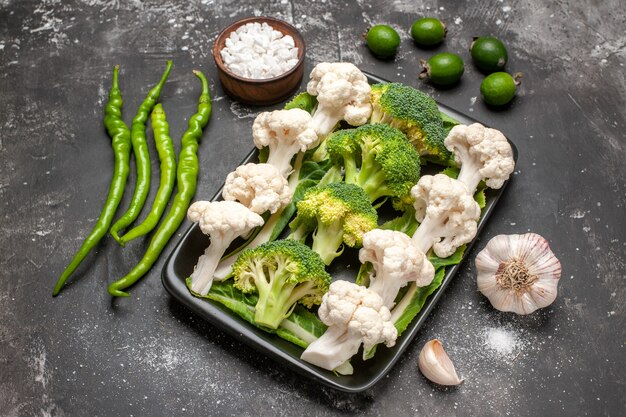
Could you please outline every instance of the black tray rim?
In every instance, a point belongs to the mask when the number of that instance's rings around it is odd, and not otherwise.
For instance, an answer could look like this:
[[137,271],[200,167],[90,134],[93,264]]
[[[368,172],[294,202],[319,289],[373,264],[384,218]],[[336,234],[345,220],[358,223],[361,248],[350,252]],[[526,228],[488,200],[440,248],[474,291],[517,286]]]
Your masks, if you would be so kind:
[[[391,370],[414,339],[422,326],[461,266],[465,263],[467,257],[475,243],[511,179],[508,179],[499,190],[491,190],[490,196],[479,221],[475,238],[468,244],[461,262],[448,268],[441,285],[427,300],[419,314],[398,339],[395,346],[391,348],[394,352],[390,359],[379,372],[359,383],[351,385],[339,382],[340,378],[334,374],[303,361],[255,334],[258,329],[232,313],[228,314],[213,301],[196,297],[190,293],[183,278],[177,276],[174,269],[175,260],[179,255],[183,244],[197,225],[191,225],[180,238],[164,264],[161,276],[162,284],[171,296],[204,319],[231,336],[277,361],[282,363],[292,370],[337,390],[349,393],[356,393],[364,391],[372,387],[384,377]],[[473,118],[438,102],[441,111],[454,118],[461,117],[472,122],[478,122]],[[371,83],[386,83],[391,82],[369,73],[363,72]],[[249,162],[257,154],[255,147],[243,160],[242,164]],[[514,143],[506,136],[512,148],[515,162],[518,157],[518,150]],[[222,186],[210,200],[213,201],[221,198]]]

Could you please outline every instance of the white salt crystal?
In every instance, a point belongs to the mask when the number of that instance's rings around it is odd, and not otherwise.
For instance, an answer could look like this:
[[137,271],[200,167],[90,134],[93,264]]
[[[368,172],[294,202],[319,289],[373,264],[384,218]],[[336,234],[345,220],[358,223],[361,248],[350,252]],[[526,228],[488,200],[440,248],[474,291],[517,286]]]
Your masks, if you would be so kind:
[[289,35],[283,37],[282,39],[282,43],[285,45],[292,47],[296,46],[295,45],[294,39]]
[[285,36],[280,32],[274,29],[269,24],[249,23],[240,27],[235,31],[231,33],[225,42],[225,46],[220,52],[226,68],[232,72],[245,78],[256,79],[264,79],[276,77],[288,71],[298,63],[298,50],[295,46],[294,40],[290,35]]
[[487,330],[486,337],[487,346],[499,354],[506,355],[510,354],[518,348],[519,341],[516,334],[501,328],[491,328]]

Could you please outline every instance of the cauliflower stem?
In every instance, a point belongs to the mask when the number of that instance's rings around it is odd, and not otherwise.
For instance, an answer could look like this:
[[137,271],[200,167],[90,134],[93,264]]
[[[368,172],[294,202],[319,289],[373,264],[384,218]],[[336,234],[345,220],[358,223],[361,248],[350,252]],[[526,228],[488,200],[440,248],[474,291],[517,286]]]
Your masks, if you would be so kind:
[[455,148],[455,153],[463,162],[460,168],[460,171],[457,179],[465,184],[469,190],[477,190],[479,183],[484,179],[480,171],[482,167],[480,163],[476,159],[471,157],[467,149],[462,147]]
[[[433,219],[426,217],[417,229],[412,238],[413,240],[422,252],[427,253],[434,244],[439,241],[441,236],[445,236],[449,231],[445,224]],[[448,239],[446,236],[444,239]]]
[[204,254],[200,256],[192,274],[192,290],[203,295],[207,294],[212,284],[216,267],[227,249],[236,238],[249,232],[264,223],[263,218],[238,202],[230,201],[219,201],[215,202],[197,201],[190,206],[187,215],[190,221],[197,222],[202,232],[210,237],[210,243]]
[[214,280],[221,281],[227,279],[232,275],[232,267],[237,258],[237,256],[243,249],[248,248],[252,249],[257,247],[264,243],[274,240],[272,237],[274,230],[282,215],[286,207],[283,207],[269,217],[264,224],[252,238],[222,258],[217,267],[214,273]]
[[[192,290],[200,294],[206,294],[209,290],[213,281],[213,274],[222,256],[227,249],[231,241],[225,240],[221,241],[217,240],[211,243],[205,251],[204,254],[199,257],[196,267],[191,275],[192,285]],[[233,240],[237,237],[234,235]]]
[[316,130],[320,136],[324,137],[334,130],[335,126],[338,124],[342,117],[342,114],[337,112],[337,110],[333,108],[325,108],[322,104],[318,103],[317,107],[313,114],[313,124],[316,128]]
[[309,345],[302,357],[303,360],[330,370],[336,369],[348,361],[357,353],[363,341],[362,336],[358,333],[349,331],[348,327],[338,326],[330,326],[326,332],[319,338]]

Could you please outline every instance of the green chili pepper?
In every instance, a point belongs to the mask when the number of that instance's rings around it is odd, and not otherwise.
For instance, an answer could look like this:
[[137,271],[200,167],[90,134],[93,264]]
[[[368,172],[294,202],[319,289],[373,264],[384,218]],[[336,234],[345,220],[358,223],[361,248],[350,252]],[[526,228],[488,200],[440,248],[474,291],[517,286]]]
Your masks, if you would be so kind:
[[105,109],[104,125],[112,141],[112,146],[114,153],[114,169],[107,199],[95,226],[58,280],[53,291],[53,296],[57,296],[65,282],[91,250],[96,246],[106,233],[111,223],[116,210],[122,198],[125,186],[130,169],[129,164],[131,145],[130,132],[122,117],[122,109],[123,101],[118,82],[118,76],[119,66],[114,66],[113,81],[109,94],[109,99]]
[[149,246],[142,259],[127,275],[109,285],[108,292],[113,296],[129,296],[122,290],[129,287],[138,281],[142,276],[146,274],[157,260],[171,237],[176,231],[185,218],[192,198],[195,194],[199,167],[197,155],[198,141],[201,137],[203,128],[208,122],[211,112],[211,101],[209,93],[208,83],[204,75],[199,70],[193,73],[202,81],[202,93],[198,101],[197,113],[190,118],[187,130],[182,137],[177,170],[177,184],[178,190],[169,211],[153,236]]
[[132,223],[139,215],[144,205],[149,192],[150,184],[150,160],[146,136],[146,122],[150,113],[158,100],[162,89],[169,75],[172,65],[172,61],[167,61],[167,66],[159,83],[151,89],[147,96],[139,108],[132,122],[131,131],[131,140],[136,163],[137,177],[134,193],[128,209],[121,218],[116,221],[111,228],[110,233],[119,244],[124,245],[121,241],[118,232],[122,230]]
[[151,116],[152,127],[154,134],[154,138],[160,161],[160,169],[161,175],[159,188],[150,212],[144,221],[139,225],[135,227],[120,238],[119,242],[123,245],[127,242],[138,237],[145,235],[154,229],[161,217],[168,203],[173,190],[176,177],[176,156],[172,140],[169,135],[168,126],[166,119],[166,115],[160,103],[154,107]]

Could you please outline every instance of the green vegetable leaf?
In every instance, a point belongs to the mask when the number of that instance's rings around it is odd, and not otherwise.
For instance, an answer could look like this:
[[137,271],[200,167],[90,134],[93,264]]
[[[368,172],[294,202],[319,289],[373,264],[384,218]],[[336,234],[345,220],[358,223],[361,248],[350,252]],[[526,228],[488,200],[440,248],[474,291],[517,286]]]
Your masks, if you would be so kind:
[[311,343],[320,337],[326,331],[327,326],[320,321],[317,315],[308,310],[303,305],[297,305],[291,315],[284,320],[276,331],[276,334],[280,337],[305,349]]
[[311,155],[311,150],[305,154],[305,155],[301,170],[300,169],[299,181],[307,180],[308,179],[317,181],[321,180],[332,165],[328,160],[317,162],[313,161],[309,159]]
[[460,122],[453,118],[442,112],[440,112],[441,117],[443,122],[443,126],[445,131],[447,135],[454,126],[461,124]]
[[364,286],[369,286],[369,279],[370,275],[373,270],[373,266],[371,262],[367,262],[362,264],[361,265],[356,280],[356,284]]
[[302,92],[294,97],[291,101],[287,103],[284,107],[285,110],[289,110],[295,108],[299,108],[306,111],[310,113],[314,110],[317,105],[317,98],[311,95],[306,92]]
[[259,163],[266,163],[268,159],[269,155],[269,147],[264,147],[258,150],[258,157]]
[[433,281],[426,287],[417,288],[411,299],[409,304],[407,307],[394,323],[398,332],[399,336],[405,331],[408,326],[422,309],[428,296],[429,296],[440,287],[445,275],[445,268],[441,267],[436,272]]
[[462,261],[463,257],[466,247],[466,245],[462,245],[450,256],[446,258],[440,258],[432,253],[429,257],[430,262],[432,263],[435,270],[439,270],[442,267],[454,265],[458,264]]
[[455,179],[458,178],[459,172],[460,172],[459,168],[455,167],[448,167],[443,170],[439,173]]
[[233,286],[233,281],[229,280],[218,282],[214,282],[208,294],[203,296],[191,290],[191,278],[187,278],[186,283],[189,290],[193,295],[199,298],[208,299],[220,303],[236,314],[247,322],[269,333],[275,334],[280,337],[300,347],[305,348],[313,341],[320,337],[325,331],[327,327],[319,319],[316,315],[309,311],[301,305],[297,305],[292,314],[281,323],[278,329],[274,330],[257,325],[254,319],[254,309],[258,299],[257,294],[245,294]]
[[475,201],[477,202],[481,210],[486,207],[486,202],[485,187],[481,187],[479,184],[479,187],[474,196]]
[[415,218],[415,210],[412,205],[408,206],[402,215],[386,222],[379,226],[380,229],[398,231],[406,233],[408,236],[412,236],[415,232],[419,224]]
[[254,319],[254,307],[258,300],[257,294],[245,294],[232,286],[232,280],[217,282],[214,281],[208,294],[203,296],[195,292],[191,289],[191,278],[189,277],[186,281],[188,289],[196,297],[208,299],[218,302],[237,314],[246,321],[256,326]]

